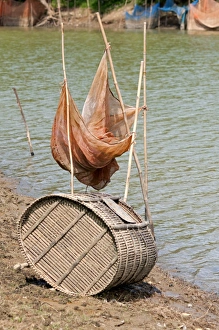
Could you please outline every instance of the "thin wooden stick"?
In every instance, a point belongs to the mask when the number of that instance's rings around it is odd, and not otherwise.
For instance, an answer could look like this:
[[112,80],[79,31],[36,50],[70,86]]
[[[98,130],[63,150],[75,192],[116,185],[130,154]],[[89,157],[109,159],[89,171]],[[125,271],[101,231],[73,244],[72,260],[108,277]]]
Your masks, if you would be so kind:
[[65,65],[64,46],[64,26],[62,20],[60,6],[60,0],[58,0],[58,7],[60,18],[61,25],[62,39],[62,59],[63,67],[64,81],[66,89],[66,94],[67,112],[67,129],[68,145],[69,149],[70,165],[71,173],[70,171],[71,177],[71,193],[73,196],[74,190],[74,173],[73,160],[71,147],[70,128],[70,114],[69,95],[68,86],[66,72]]
[[70,128],[70,115],[69,96],[68,85],[67,81],[65,65],[64,54],[64,32],[63,23],[61,23],[62,33],[62,53],[63,67],[64,79],[66,90],[66,94],[67,112],[67,135],[68,139],[69,155],[70,159],[71,177],[71,193],[73,196],[74,190],[74,173],[73,160],[71,147]]
[[14,92],[16,96],[17,102],[20,109],[21,114],[25,125],[27,138],[28,140],[29,147],[31,156],[34,156],[34,154],[31,141],[30,135],[28,127],[24,114],[19,98],[17,93],[16,88],[13,88]]
[[146,114],[147,110],[146,89],[146,22],[144,22],[144,31],[143,50],[143,64],[144,62],[143,69],[143,86],[144,104],[143,108],[144,112],[144,156],[145,162],[144,160],[145,172],[145,177],[144,184],[146,192],[147,193],[148,178],[147,177],[147,145],[146,130],[147,118]]
[[148,169],[147,148],[147,109],[148,111],[147,105],[146,84],[146,32],[147,34],[146,27],[146,22],[144,22],[144,31],[143,52],[143,76],[144,104],[143,108],[144,110],[144,164],[145,176],[144,181],[145,201],[145,214],[146,220],[148,220],[149,221],[152,233],[154,236],[154,229],[150,211],[148,201]]
[[143,65],[143,61],[141,61],[139,77],[138,87],[136,103],[135,117],[133,127],[132,143],[130,149],[129,158],[127,175],[125,191],[124,198],[125,203],[127,199],[129,185],[131,169],[133,153],[134,149],[134,145],[136,132],[137,124],[138,112],[140,96],[140,93],[142,81]]

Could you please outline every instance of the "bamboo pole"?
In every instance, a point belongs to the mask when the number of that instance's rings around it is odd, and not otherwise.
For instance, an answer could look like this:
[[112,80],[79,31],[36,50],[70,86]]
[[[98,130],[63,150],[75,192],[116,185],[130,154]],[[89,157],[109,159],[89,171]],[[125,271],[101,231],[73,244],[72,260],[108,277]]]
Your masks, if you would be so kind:
[[131,170],[132,160],[133,155],[135,138],[137,125],[138,112],[140,96],[141,85],[142,83],[143,65],[143,61],[141,61],[139,77],[138,88],[137,94],[136,103],[135,117],[133,127],[132,141],[129,154],[128,168],[127,175],[125,191],[124,197],[124,201],[126,202],[128,193]]
[[[104,29],[103,28],[99,13],[98,12],[96,13],[100,27],[105,44],[108,57],[114,82],[114,84],[116,88],[118,96],[122,110],[127,131],[127,133],[130,133],[129,127],[128,125],[126,113],[124,108],[124,104],[122,98],[118,85],[116,78],[115,72],[111,56],[110,50],[110,46],[107,40]],[[136,165],[139,175],[140,183],[143,197],[145,205],[146,205],[146,198],[144,189],[144,185],[143,180],[141,167],[136,153],[135,149],[133,149],[133,153]]]
[[68,143],[69,151],[70,163],[71,173],[70,171],[71,177],[71,193],[73,196],[74,190],[74,173],[73,160],[71,147],[70,128],[70,115],[69,96],[68,85],[67,81],[65,65],[64,52],[64,32],[63,23],[61,23],[62,33],[62,53],[63,69],[64,79],[66,90],[66,94],[67,112],[67,131]]
[[144,22],[144,32],[143,37],[144,35],[143,46],[143,87],[144,103],[143,107],[144,111],[144,175],[145,173],[144,181],[145,201],[145,216],[148,221],[149,221],[151,229],[153,235],[154,237],[154,228],[152,220],[148,202],[148,169],[147,148],[147,109],[148,111],[147,104],[147,97],[146,92],[147,88],[146,81],[146,39],[147,34],[146,27],[146,22]]
[[58,7],[61,25],[62,39],[62,59],[63,69],[64,81],[66,89],[66,94],[67,114],[67,135],[69,152],[70,164],[71,186],[71,193],[73,196],[74,190],[74,173],[73,160],[71,147],[70,128],[70,115],[69,96],[68,85],[67,80],[65,64],[64,47],[64,26],[62,20],[60,6],[60,0],[58,0]]
[[106,51],[108,56],[109,61],[111,70],[114,83],[118,96],[122,110],[123,116],[124,116],[124,120],[126,125],[127,133],[129,133],[129,129],[128,124],[126,113],[124,108],[124,104],[122,98],[118,85],[117,81],[113,64],[110,49],[110,45],[107,40],[105,32],[103,28],[102,21],[101,21],[99,12],[96,13],[97,16],[101,31],[104,41],[106,47]]
[[145,177],[144,184],[146,192],[147,194],[147,187],[148,183],[147,174],[147,145],[146,130],[147,118],[146,114],[147,110],[146,89],[146,22],[144,22],[144,29],[143,52],[143,92],[143,97],[144,103],[143,107],[144,113],[144,159],[145,159],[144,163]]
[[71,177],[71,193],[73,196],[74,190],[74,179],[73,181],[74,173],[73,162],[71,146],[70,131],[70,114],[69,99],[69,95],[67,79],[66,74],[65,64],[64,53],[64,32],[63,23],[61,23],[62,35],[62,53],[63,69],[64,79],[66,91],[66,95],[67,113],[67,131],[68,145],[69,151],[70,163],[71,173],[70,171]]
[[28,127],[24,114],[19,98],[17,93],[16,88],[13,88],[14,92],[16,96],[17,102],[20,109],[21,114],[25,125],[27,138],[29,146],[31,156],[34,156],[34,154],[31,141],[30,135]]

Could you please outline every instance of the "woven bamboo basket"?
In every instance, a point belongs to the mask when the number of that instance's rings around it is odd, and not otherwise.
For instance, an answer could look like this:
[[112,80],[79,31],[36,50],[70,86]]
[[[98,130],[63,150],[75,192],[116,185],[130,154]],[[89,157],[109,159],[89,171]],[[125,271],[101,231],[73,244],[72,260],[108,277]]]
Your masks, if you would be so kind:
[[85,194],[65,195],[61,194],[45,196],[33,202],[24,212],[21,216],[18,223],[18,236],[21,249],[29,265],[48,283],[56,289],[70,295],[94,295],[112,287],[125,283],[132,283],[140,281],[149,274],[156,262],[157,254],[155,242],[146,222],[129,206],[121,200],[110,195],[98,194]]

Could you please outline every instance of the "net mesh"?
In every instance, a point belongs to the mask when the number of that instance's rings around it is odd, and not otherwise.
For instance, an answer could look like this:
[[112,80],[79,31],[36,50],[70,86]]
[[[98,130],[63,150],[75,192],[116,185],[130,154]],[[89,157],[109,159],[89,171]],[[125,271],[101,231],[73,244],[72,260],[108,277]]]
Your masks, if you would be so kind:
[[45,6],[38,0],[25,0],[27,1],[20,3],[22,2],[11,0],[0,0],[0,25],[7,26],[21,26],[26,27],[35,25],[45,12]]
[[[64,169],[70,172],[71,168],[69,146],[69,140],[73,159],[74,171],[74,175],[81,183],[99,190],[106,186],[110,182],[110,178],[119,168],[115,158],[120,156],[129,149],[133,137],[127,131],[120,103],[113,95],[109,87],[108,79],[107,58],[106,52],[104,53],[95,76],[83,108],[82,115],[78,110],[65,82],[62,88],[58,107],[53,124],[51,140],[51,148],[52,154],[57,163]],[[125,106],[126,115],[129,128],[133,124],[135,113],[135,108],[129,106]],[[68,134],[68,126],[70,128]]]
[[190,30],[196,30],[215,29],[219,29],[219,3],[213,0],[202,0],[195,4],[190,4],[189,9],[189,14],[187,20],[187,29]]

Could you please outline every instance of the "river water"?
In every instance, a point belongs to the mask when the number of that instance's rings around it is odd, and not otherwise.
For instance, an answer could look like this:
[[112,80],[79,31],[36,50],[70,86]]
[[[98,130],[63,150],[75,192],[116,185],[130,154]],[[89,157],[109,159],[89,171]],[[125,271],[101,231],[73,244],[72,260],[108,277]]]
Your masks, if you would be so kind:
[[[218,87],[219,79],[219,36],[218,32],[192,33],[176,30],[166,31],[152,30],[147,32],[147,104],[149,109],[147,117],[148,192],[150,209],[154,223],[159,256],[158,264],[172,273],[185,279],[208,291],[219,293],[219,228],[218,224],[219,212],[219,113],[218,109],[219,97]],[[63,80],[61,49],[61,32],[57,29],[18,29],[0,27],[0,71],[1,75],[0,92],[0,148],[1,152],[0,168],[6,175],[19,179],[18,192],[38,198],[51,193],[70,193],[70,175],[61,169],[52,158],[50,151],[50,142],[51,128],[58,103],[61,84]],[[65,35],[65,59],[68,82],[71,93],[79,109],[82,107],[104,49],[103,39],[99,31],[66,30]],[[135,105],[140,64],[143,56],[143,31],[125,31],[105,31],[112,47],[112,56],[118,83],[125,103]],[[128,155],[123,155],[119,161],[121,170],[115,174],[105,191],[118,195],[123,196],[125,187]],[[133,165],[128,201],[139,213],[143,214],[144,207],[136,171]],[[24,123],[12,88],[16,88],[28,124],[35,156],[31,157],[29,152]],[[140,161],[143,159],[142,120],[140,115],[136,148]],[[75,190],[84,192],[84,187],[75,181]]]

